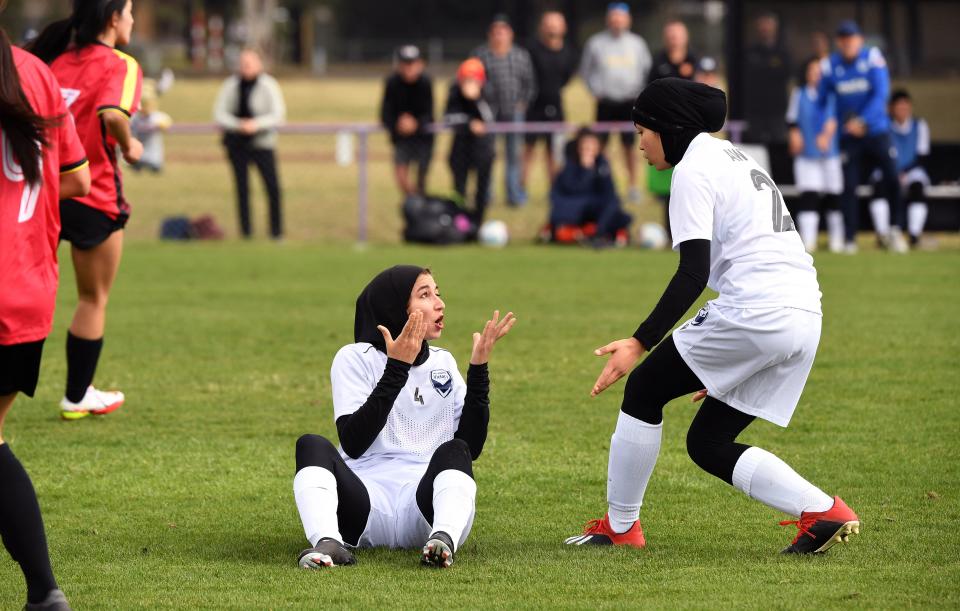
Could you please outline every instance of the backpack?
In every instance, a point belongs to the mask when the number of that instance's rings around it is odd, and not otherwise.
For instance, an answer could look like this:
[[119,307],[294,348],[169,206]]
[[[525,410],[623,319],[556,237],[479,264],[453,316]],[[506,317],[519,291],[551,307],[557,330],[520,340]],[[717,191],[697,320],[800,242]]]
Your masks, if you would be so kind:
[[433,196],[410,196],[403,202],[403,213],[406,224],[403,234],[404,240],[408,242],[441,245],[462,243],[476,239],[477,227],[470,214],[454,201]]

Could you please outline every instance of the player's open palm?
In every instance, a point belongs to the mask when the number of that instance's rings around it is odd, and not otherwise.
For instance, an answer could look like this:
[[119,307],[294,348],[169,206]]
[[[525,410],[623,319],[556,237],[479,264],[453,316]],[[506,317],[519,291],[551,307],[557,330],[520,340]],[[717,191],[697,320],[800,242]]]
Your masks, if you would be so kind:
[[611,355],[591,391],[591,396],[597,395],[625,375],[636,363],[645,350],[642,344],[633,337],[612,342],[594,351],[595,356]]
[[414,362],[420,351],[427,327],[427,323],[423,320],[423,312],[418,310],[411,313],[400,334],[395,340],[387,328],[381,325],[377,327],[384,338],[388,357],[410,364]]
[[488,362],[491,353],[496,342],[507,334],[516,322],[516,318],[513,312],[508,312],[501,320],[499,316],[499,310],[495,310],[491,319],[486,322],[481,332],[474,332],[473,337],[473,346],[470,364],[475,365],[480,365]]

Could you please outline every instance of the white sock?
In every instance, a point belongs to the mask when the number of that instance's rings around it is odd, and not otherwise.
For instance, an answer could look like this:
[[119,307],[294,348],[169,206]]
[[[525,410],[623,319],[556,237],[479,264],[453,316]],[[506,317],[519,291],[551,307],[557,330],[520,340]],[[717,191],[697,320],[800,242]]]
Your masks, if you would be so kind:
[[613,530],[618,533],[627,532],[638,519],[644,494],[657,460],[661,443],[663,424],[652,425],[620,411],[616,428],[611,438],[608,466],[607,497],[609,522]]
[[876,233],[882,236],[888,236],[890,229],[890,209],[888,201],[882,198],[871,200],[870,207],[870,211]]
[[799,211],[797,218],[799,232],[805,248],[809,252],[813,252],[816,250],[820,219],[818,211]]
[[829,510],[833,505],[833,498],[797,474],[790,466],[768,451],[755,447],[750,447],[741,456],[735,465],[732,480],[734,486],[752,498],[758,500],[766,505],[795,517],[799,517],[802,512],[817,512]]
[[433,485],[433,498],[434,520],[432,526],[432,532],[442,531],[449,534],[457,550],[466,539],[472,526],[475,511],[476,483],[470,476],[460,470],[448,469],[441,472],[435,477]]
[[337,515],[338,500],[336,479],[329,470],[316,466],[310,466],[299,470],[294,479],[294,496],[306,537],[314,547],[321,538],[328,537],[344,543],[339,530]]
[[926,203],[922,202],[912,202],[908,204],[907,215],[908,233],[912,236],[917,237],[921,237],[926,222],[928,211],[928,207]]
[[843,217],[842,212],[838,210],[829,210],[826,217],[830,250],[836,252],[842,250],[845,241]]

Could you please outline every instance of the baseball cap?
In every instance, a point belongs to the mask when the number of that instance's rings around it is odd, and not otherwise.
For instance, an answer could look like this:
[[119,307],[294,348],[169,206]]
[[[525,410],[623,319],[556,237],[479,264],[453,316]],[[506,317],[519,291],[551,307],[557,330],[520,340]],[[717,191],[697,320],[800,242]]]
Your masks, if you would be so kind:
[[475,80],[483,84],[486,80],[486,75],[484,66],[481,60],[474,58],[469,58],[462,63],[458,68],[456,75],[457,80],[461,82],[468,79]]
[[491,26],[501,24],[508,26],[511,26],[510,18],[507,14],[503,13],[498,13],[493,16],[490,24]]
[[849,36],[862,34],[857,22],[853,20],[843,20],[838,26],[836,33],[837,36]]
[[630,13],[630,8],[628,3],[624,2],[611,2],[607,7],[607,12],[620,11]]
[[698,62],[697,70],[701,72],[710,73],[717,71],[718,65],[716,59],[710,56],[705,56]]
[[403,45],[396,50],[396,59],[401,62],[408,63],[421,59],[421,53],[418,47],[414,45]]

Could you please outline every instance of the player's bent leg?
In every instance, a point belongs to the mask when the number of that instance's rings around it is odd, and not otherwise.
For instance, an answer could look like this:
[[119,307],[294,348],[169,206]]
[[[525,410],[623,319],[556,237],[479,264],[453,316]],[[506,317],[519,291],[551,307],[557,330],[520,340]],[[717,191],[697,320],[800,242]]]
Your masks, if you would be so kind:
[[333,444],[324,437],[316,435],[302,435],[296,443],[296,475],[294,479],[294,495],[306,537],[313,547],[302,552],[297,561],[303,568],[315,568],[355,564],[356,559],[346,547],[345,542],[357,545],[367,522],[370,510],[369,495],[361,480],[348,467]]
[[588,522],[582,534],[567,538],[565,543],[573,545],[626,545],[644,548],[645,540],[639,518],[644,494],[658,457],[662,434],[662,408],[671,399],[703,389],[702,383],[686,364],[678,353],[672,335],[662,342],[629,376],[625,386],[624,397],[616,428],[611,438],[608,466],[607,494],[608,512],[603,518]]
[[454,439],[440,445],[434,453],[426,471],[419,484],[416,493],[416,503],[425,520],[431,524],[431,533],[423,547],[421,560],[424,565],[446,568],[453,564],[456,551],[465,541],[472,526],[475,512],[476,484],[473,479],[472,460],[468,444],[460,439]]

